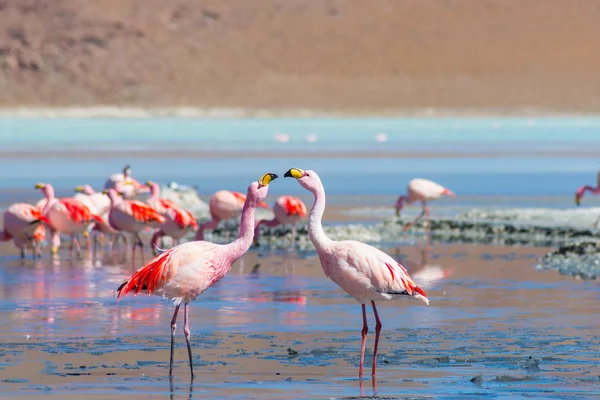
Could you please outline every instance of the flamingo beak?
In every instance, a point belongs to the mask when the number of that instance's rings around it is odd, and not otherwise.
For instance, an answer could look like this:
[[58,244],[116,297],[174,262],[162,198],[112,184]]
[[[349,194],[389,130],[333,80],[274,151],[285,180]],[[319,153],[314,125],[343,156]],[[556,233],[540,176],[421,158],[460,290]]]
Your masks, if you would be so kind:
[[147,181],[146,182],[146,186],[150,187],[150,189],[153,183],[153,182],[149,180]]
[[275,179],[278,178],[278,175],[273,173],[266,173],[260,178],[258,182],[259,184],[259,188],[263,187],[268,186],[270,182],[271,182]]
[[82,186],[78,186],[75,188],[75,192],[78,193],[79,193],[83,192],[83,188]]
[[300,169],[296,168],[291,168],[291,169],[287,171],[284,175],[284,177],[292,177],[296,179],[299,179],[303,177],[304,175],[304,171]]
[[37,189],[41,189],[45,187],[45,185],[41,183],[37,183],[34,188]]

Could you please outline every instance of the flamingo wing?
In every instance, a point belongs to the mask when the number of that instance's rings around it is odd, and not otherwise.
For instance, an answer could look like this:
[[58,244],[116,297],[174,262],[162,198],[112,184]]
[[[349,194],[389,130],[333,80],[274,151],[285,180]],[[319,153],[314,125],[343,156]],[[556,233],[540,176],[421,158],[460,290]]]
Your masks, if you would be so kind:
[[160,213],[150,206],[142,202],[135,200],[128,201],[133,217],[139,222],[145,223],[152,222],[165,222],[166,219]]
[[378,292],[393,295],[402,295],[415,296],[428,304],[429,302],[425,293],[411,278],[405,268],[399,263],[382,251],[364,243],[355,241],[344,241],[340,243],[347,247],[346,252],[347,261],[348,265],[356,269],[358,273],[364,275],[368,280],[373,289]]
[[306,208],[303,202],[299,198],[291,196],[286,196],[284,200],[284,207],[287,215],[289,216],[294,215],[298,215],[302,217],[306,216]]
[[119,300],[128,293],[131,292],[138,294],[143,290],[147,290],[147,294],[153,294],[158,288],[162,287],[169,278],[177,272],[177,268],[172,268],[173,265],[170,260],[175,248],[171,248],[156,257],[142,267],[127,280],[120,285],[116,290]]
[[103,220],[98,216],[92,213],[87,206],[86,206],[81,202],[73,198],[64,198],[59,200],[60,202],[66,209],[69,214],[71,220],[77,223],[87,223],[93,220],[100,222]]

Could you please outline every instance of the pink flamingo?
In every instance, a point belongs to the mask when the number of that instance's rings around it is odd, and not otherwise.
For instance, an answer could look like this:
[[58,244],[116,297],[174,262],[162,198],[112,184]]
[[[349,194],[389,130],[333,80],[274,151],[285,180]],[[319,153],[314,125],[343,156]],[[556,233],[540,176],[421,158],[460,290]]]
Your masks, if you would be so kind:
[[110,176],[105,183],[104,188],[105,190],[112,189],[110,188],[117,190],[117,185],[120,183],[125,184],[122,188],[123,197],[126,199],[130,199],[134,198],[138,194],[144,192],[148,192],[148,188],[135,179],[131,175],[131,167],[128,163],[123,169],[123,172],[114,174]]
[[308,229],[309,237],[316,249],[325,275],[336,283],[362,305],[363,324],[359,378],[362,379],[365,346],[368,329],[366,316],[365,303],[371,302],[376,321],[376,333],[373,356],[372,377],[375,383],[378,342],[382,325],[376,308],[375,301],[391,300],[404,296],[410,296],[429,304],[426,294],[414,283],[403,266],[385,253],[367,244],[356,241],[334,241],[327,237],[323,230],[321,221],[325,208],[325,190],[317,174],[313,171],[304,171],[293,167],[285,173],[284,177],[292,177],[298,180],[299,184],[315,195],[315,202],[310,213],[308,221]]
[[50,222],[46,217],[42,215],[40,209],[32,205],[24,203],[16,203],[9,206],[3,215],[3,231],[0,231],[0,241],[6,241],[13,240],[13,244],[21,250],[21,257],[25,259],[25,252],[27,247],[32,247],[34,257],[41,257],[40,246],[41,242],[45,240],[46,232],[44,223],[50,224]]
[[173,362],[174,339],[178,311],[182,302],[184,303],[184,331],[188,352],[191,376],[194,377],[188,318],[188,303],[219,281],[229,272],[233,263],[245,254],[252,244],[254,225],[254,211],[266,196],[268,192],[268,183],[277,178],[277,174],[267,173],[258,181],[249,185],[246,200],[243,208],[238,238],[229,244],[221,245],[203,241],[197,241],[184,243],[165,251],[146,264],[119,286],[116,290],[119,299],[131,292],[138,294],[143,290],[150,294],[162,296],[173,300],[175,308],[171,324],[171,343],[169,376],[172,376]]
[[455,197],[454,193],[448,189],[432,181],[419,178],[411,180],[408,185],[407,194],[399,196],[395,206],[396,212],[396,216],[398,216],[405,203],[409,205],[417,201],[421,201],[423,209],[421,213],[413,221],[406,224],[403,229],[406,230],[424,216],[426,216],[427,225],[429,222],[429,207],[427,202],[431,201],[446,195],[453,197]]
[[[91,231],[94,232],[94,250],[95,252],[98,241],[102,246],[104,242],[104,236],[107,235],[111,238],[109,242],[109,246],[111,249],[116,239],[120,234],[120,232],[111,227],[109,223],[108,218],[110,207],[110,200],[107,195],[101,192],[96,192],[91,186],[86,184],[75,188],[76,193],[75,198],[83,203],[102,219],[102,222],[96,222],[91,227]],[[123,238],[126,241],[125,235]]]
[[42,215],[46,216],[50,222],[50,228],[52,240],[52,254],[57,254],[60,243],[60,232],[71,235],[71,244],[70,248],[72,253],[74,245],[76,246],[78,255],[81,255],[81,248],[77,236],[87,231],[89,225],[95,222],[102,222],[101,218],[90,211],[90,209],[83,203],[73,198],[63,198],[59,199],[55,197],[53,186],[49,184],[37,183],[35,188],[40,189],[46,199],[45,205],[41,211]]
[[[132,233],[134,237],[132,244],[132,256],[135,260],[135,253],[136,245],[140,247],[142,260],[143,258],[143,243],[139,235],[141,231],[147,228],[157,228],[167,220],[160,213],[150,206],[140,201],[134,200],[125,200],[118,194],[116,190],[111,188],[107,193],[111,203],[108,219],[110,227],[118,231]],[[116,188],[120,189],[123,184],[119,184]]]
[[[196,234],[195,240],[204,240],[204,229],[215,229],[218,225],[220,221],[238,217],[241,213],[247,197],[242,193],[225,190],[220,190],[212,195],[209,202],[209,209],[211,217],[211,220],[200,225]],[[260,202],[257,207],[268,208],[268,205],[263,202]]]
[[292,196],[281,196],[276,201],[273,207],[274,218],[270,220],[259,220],[256,224],[254,238],[255,243],[258,243],[260,232],[259,227],[262,225],[269,227],[273,227],[287,224],[292,225],[292,244],[295,244],[296,230],[296,223],[302,218],[306,216],[307,210],[305,205],[298,197]]
[[[591,194],[596,195],[600,192],[600,172],[598,172],[597,178],[597,182],[596,187],[595,187],[588,185],[583,186],[577,189],[575,196],[575,202],[576,206],[580,206],[582,197],[583,197],[586,191],[589,191]],[[599,221],[600,223],[600,215],[593,226],[597,228]]]
[[149,205],[155,209],[167,219],[154,234],[151,241],[154,252],[158,247],[159,239],[164,236],[168,236],[174,239],[175,244],[189,232],[193,230],[198,229],[198,225],[193,215],[188,211],[180,207],[168,199],[160,198],[160,187],[156,182],[147,181],[146,183],[150,188],[151,195],[146,201]]

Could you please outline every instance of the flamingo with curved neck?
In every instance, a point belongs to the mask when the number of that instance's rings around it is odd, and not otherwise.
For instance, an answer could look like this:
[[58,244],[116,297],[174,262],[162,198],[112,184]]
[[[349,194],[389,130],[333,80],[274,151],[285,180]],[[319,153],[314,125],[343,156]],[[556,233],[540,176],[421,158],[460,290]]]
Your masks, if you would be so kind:
[[163,252],[141,268],[119,286],[116,290],[119,299],[131,292],[135,294],[145,291],[149,294],[164,296],[174,301],[175,308],[171,323],[171,343],[169,376],[173,371],[173,355],[177,316],[181,303],[184,302],[184,331],[188,351],[190,371],[194,377],[188,318],[188,303],[204,292],[224,277],[229,271],[233,263],[245,254],[252,244],[254,228],[254,211],[264,199],[268,192],[268,186],[271,181],[277,178],[276,174],[269,173],[262,176],[258,181],[249,185],[242,212],[240,228],[238,237],[232,243],[221,245],[203,241],[194,241],[181,244]]
[[318,175],[313,171],[305,171],[297,168],[293,168],[285,173],[284,177],[294,177],[302,187],[313,193],[315,200],[308,219],[308,234],[317,251],[321,265],[326,276],[336,283],[361,304],[363,321],[360,368],[359,366],[359,378],[362,379],[365,347],[368,330],[366,315],[365,303],[370,302],[372,306],[376,321],[376,333],[373,356],[372,378],[375,384],[378,343],[382,326],[375,303],[375,301],[384,301],[397,299],[406,296],[421,300],[429,305],[429,301],[425,294],[413,281],[404,267],[387,254],[371,246],[361,242],[351,240],[343,241],[334,241],[327,237],[322,226],[322,218],[325,210],[326,200],[324,187]]

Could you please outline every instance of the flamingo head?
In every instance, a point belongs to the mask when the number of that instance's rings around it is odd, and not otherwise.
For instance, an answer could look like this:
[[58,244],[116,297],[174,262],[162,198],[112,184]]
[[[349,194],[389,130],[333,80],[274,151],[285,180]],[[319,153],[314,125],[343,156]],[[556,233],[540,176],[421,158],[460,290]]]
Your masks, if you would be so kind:
[[53,198],[54,196],[54,190],[52,185],[48,184],[41,183],[37,183],[34,188],[40,190],[41,190],[42,194],[47,198]]
[[75,192],[78,193],[82,193],[87,195],[91,195],[95,193],[94,189],[89,185],[87,183],[86,185],[78,186],[75,188]]
[[323,186],[319,177],[314,171],[310,170],[304,170],[297,168],[292,168],[284,174],[284,177],[292,177],[296,179],[301,186],[313,193],[315,193],[319,190],[322,190]]
[[396,217],[399,217],[401,211],[404,205],[405,196],[399,196],[395,205],[396,215]]
[[587,187],[583,186],[578,189],[577,190],[575,194],[575,202],[576,206],[580,206],[581,200],[581,199],[584,195],[586,188]]
[[119,192],[112,188],[109,189],[102,192],[103,194],[108,196],[113,206],[119,203],[122,199],[123,194]]
[[128,164],[124,166],[123,170],[123,174],[126,179],[130,177],[131,177],[131,166]]
[[256,182],[253,182],[248,188],[246,200],[251,205],[255,207],[263,207],[267,206],[263,201],[266,197],[268,193],[268,186],[272,181],[278,177],[275,173],[266,173]]
[[158,183],[148,180],[146,183],[146,187],[148,187],[150,189],[151,195],[158,195],[160,190]]

